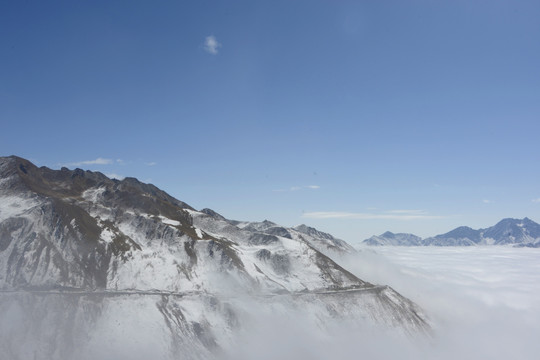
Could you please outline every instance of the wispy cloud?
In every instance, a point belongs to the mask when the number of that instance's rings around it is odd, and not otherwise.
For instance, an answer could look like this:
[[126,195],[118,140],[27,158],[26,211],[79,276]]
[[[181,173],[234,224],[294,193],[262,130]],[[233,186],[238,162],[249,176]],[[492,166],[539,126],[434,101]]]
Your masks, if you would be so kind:
[[365,213],[343,212],[336,211],[322,212],[306,212],[301,216],[305,218],[320,219],[345,219],[368,220],[384,219],[389,220],[419,220],[436,219],[445,218],[442,216],[430,215],[422,210],[390,210],[380,213]]
[[157,162],[146,162],[145,165],[149,166],[153,166],[157,165]]
[[494,202],[492,201],[487,199],[483,199],[482,202],[486,204],[489,204]]
[[207,52],[213,55],[214,55],[218,54],[218,49],[223,46],[217,40],[215,36],[211,35],[205,38],[204,49]]
[[530,200],[535,203],[540,203],[540,198],[537,198],[535,199]]
[[92,160],[88,160],[76,162],[65,164],[67,166],[73,166],[92,165],[109,165],[114,163],[115,162],[111,159],[103,158],[99,157],[96,159]]
[[305,186],[293,186],[287,189],[280,189],[272,190],[275,192],[291,192],[307,189],[313,190],[320,189],[320,186],[316,185],[309,185]]
[[386,213],[395,214],[399,214],[418,215],[425,215],[426,213],[426,211],[424,210],[410,209],[399,209],[395,210],[390,210],[386,211]]

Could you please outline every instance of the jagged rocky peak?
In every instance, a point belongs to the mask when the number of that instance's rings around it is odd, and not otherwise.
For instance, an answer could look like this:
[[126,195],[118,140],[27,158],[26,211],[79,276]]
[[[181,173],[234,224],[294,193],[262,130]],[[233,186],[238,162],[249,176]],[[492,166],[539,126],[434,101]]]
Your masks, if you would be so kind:
[[61,197],[62,196],[76,196],[81,194],[85,190],[99,183],[113,182],[100,172],[85,171],[81,169],[70,170],[64,167],[60,171],[52,170],[46,167],[38,167],[29,161],[25,159],[15,156],[1,158],[2,167],[0,176],[4,179],[8,179],[19,189],[25,188],[41,195]]
[[[146,270],[149,266],[159,272],[170,274],[169,278],[161,280],[161,287],[168,290],[193,290],[209,284],[204,274],[217,270],[235,273],[247,286],[294,291],[333,287],[364,286],[368,283],[353,276],[328,259],[310,242],[293,238],[288,230],[268,220],[257,223],[243,223],[239,228],[211,209],[199,212],[154,186],[129,177],[122,180],[112,180],[100,173],[81,170],[39,168],[23,158],[12,157],[3,159],[2,176],[21,186],[16,189],[2,182],[1,195],[12,199],[20,198],[33,199],[23,207],[12,203],[0,209],[2,238],[3,251],[0,261],[5,263],[11,274],[3,277],[3,286],[12,287],[56,284],[61,286],[115,288],[157,288],[147,277]],[[286,273],[251,255],[250,246],[269,247],[276,258],[286,257],[299,264],[291,263],[290,272]],[[206,224],[193,224],[195,214],[205,214],[212,219]],[[220,221],[228,227],[226,232],[215,228]],[[308,256],[304,261],[295,260],[296,253]],[[301,279],[310,272],[316,277],[309,280]],[[308,271],[314,265],[317,272]],[[20,226],[22,221],[25,225],[21,233]],[[14,206],[18,212],[11,211]]]
[[38,194],[54,198],[77,197],[83,196],[85,191],[95,188],[103,188],[107,190],[106,195],[112,192],[117,194],[128,193],[132,197],[138,197],[143,196],[152,197],[172,204],[184,208],[193,209],[188,205],[179,201],[153,185],[140,182],[136,178],[128,177],[122,180],[110,179],[100,172],[94,172],[77,168],[73,170],[63,167],[59,170],[53,170],[44,166],[38,168],[28,160],[15,156],[1,158],[2,165],[2,178],[19,179],[13,180],[15,185],[24,185],[26,189]]
[[200,212],[209,216],[216,220],[222,221],[234,226],[235,226],[241,223],[240,221],[233,220],[225,218],[224,216],[217,212],[213,210],[208,208],[203,208],[205,209],[200,210]]
[[301,239],[309,242],[320,251],[329,256],[332,257],[346,253],[353,253],[357,251],[348,243],[343,240],[336,238],[330,234],[320,231],[312,227],[310,227],[304,224],[301,224],[291,229],[292,233],[296,232],[298,234],[293,234],[293,238],[295,236]]
[[208,208],[203,208],[205,209],[200,210],[200,212],[204,213],[210,216],[220,220],[227,220],[225,217],[213,210]]
[[277,224],[265,219],[261,222],[248,222],[237,224],[241,227],[246,230],[264,232],[268,229],[274,227],[278,226]]
[[327,233],[318,230],[312,227],[310,227],[304,224],[300,224],[293,228],[296,230],[307,235],[320,237],[323,238],[329,239],[333,239],[335,238],[331,235]]
[[[192,208],[177,200],[150,184],[144,184],[133,178],[128,178],[121,181],[110,179],[98,172],[66,169],[52,170],[46,167],[37,167],[27,160],[17,157],[8,157],[0,159],[0,196],[3,200],[0,206],[0,264],[5,265],[6,274],[0,274],[0,287],[30,287],[51,286],[93,288],[106,288],[110,286],[110,279],[124,262],[138,256],[148,238],[156,237],[155,231],[169,231],[168,236],[189,239],[197,237],[187,210]],[[144,240],[137,231],[147,232]],[[184,252],[190,253],[188,245]]]

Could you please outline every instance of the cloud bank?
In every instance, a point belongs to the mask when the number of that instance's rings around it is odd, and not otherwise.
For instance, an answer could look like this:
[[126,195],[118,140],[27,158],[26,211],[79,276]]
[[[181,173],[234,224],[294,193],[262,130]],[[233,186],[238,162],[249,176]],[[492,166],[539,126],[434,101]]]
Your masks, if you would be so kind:
[[537,336],[540,332],[540,268],[537,261],[540,251],[536,249],[518,249],[502,247],[488,248],[402,248],[384,247],[376,250],[366,249],[343,260],[345,267],[361,278],[378,284],[388,284],[420,305],[431,320],[434,330],[433,338],[427,339],[398,337],[392,330],[369,327],[365,325],[339,322],[325,325],[327,332],[316,325],[317,314],[308,314],[299,309],[285,309],[280,313],[265,314],[264,309],[245,309],[250,313],[258,314],[256,320],[237,338],[233,339],[233,346],[225,360],[270,359],[296,360],[300,358],[319,360],[337,359],[344,360],[368,359],[389,360],[399,359],[403,360],[436,359],[441,360],[474,359],[506,360],[511,359],[532,360],[537,358],[540,348]]

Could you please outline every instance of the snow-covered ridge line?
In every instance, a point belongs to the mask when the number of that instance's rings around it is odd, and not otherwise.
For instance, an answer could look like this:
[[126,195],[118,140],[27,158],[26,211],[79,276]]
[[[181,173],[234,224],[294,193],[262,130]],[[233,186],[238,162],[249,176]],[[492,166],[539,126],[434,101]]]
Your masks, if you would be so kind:
[[496,245],[512,245],[520,247],[540,247],[540,225],[528,218],[520,219],[514,219],[508,218],[502,220],[495,225],[488,228],[475,230],[465,226],[459,227],[447,233],[423,239],[413,234],[386,232],[378,236],[374,236],[361,242],[360,245],[378,246],[382,245],[405,246],[470,246],[483,245],[487,246]]

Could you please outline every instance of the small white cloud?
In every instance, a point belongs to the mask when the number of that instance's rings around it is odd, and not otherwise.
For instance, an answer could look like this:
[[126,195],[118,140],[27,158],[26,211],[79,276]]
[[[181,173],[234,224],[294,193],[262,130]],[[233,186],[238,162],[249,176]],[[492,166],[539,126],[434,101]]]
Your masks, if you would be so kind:
[[109,165],[113,163],[113,160],[99,157],[99,158],[93,160],[89,160],[77,162],[69,163],[65,165],[69,166],[73,166],[92,165]]
[[439,216],[423,214],[413,214],[391,213],[388,212],[380,214],[368,213],[335,212],[334,212],[307,212],[301,216],[305,218],[324,219],[346,219],[369,220],[385,219],[388,220],[411,220],[434,219],[440,219],[444,216]]
[[321,187],[317,185],[308,185],[310,186],[306,186],[306,188],[313,189],[318,189]]
[[487,199],[483,199],[482,202],[486,204],[492,203],[492,201]]
[[113,173],[107,173],[109,174],[104,174],[111,179],[123,180],[125,178],[124,176]]
[[145,165],[150,166],[154,166],[158,164],[155,162],[146,162]]
[[222,43],[221,45],[217,40],[215,36],[211,35],[212,36],[208,36],[205,38],[204,49],[205,51],[213,55],[219,54],[218,53],[218,48],[222,47]]
[[536,203],[540,203],[540,198],[535,198],[537,199],[532,199],[532,202]]
[[296,191],[301,190],[302,187],[296,186],[294,186],[290,188],[290,191]]

